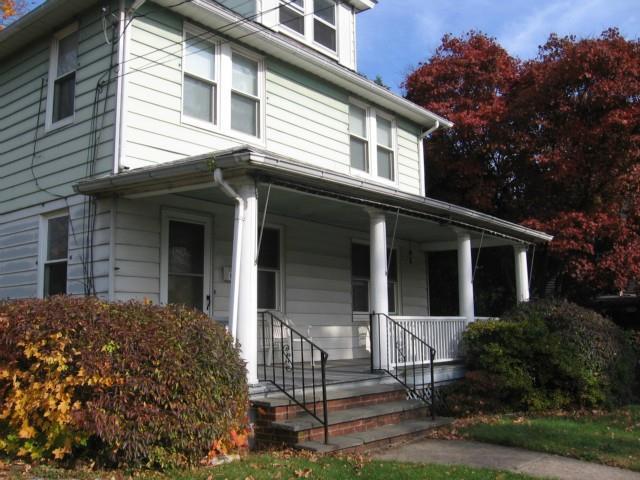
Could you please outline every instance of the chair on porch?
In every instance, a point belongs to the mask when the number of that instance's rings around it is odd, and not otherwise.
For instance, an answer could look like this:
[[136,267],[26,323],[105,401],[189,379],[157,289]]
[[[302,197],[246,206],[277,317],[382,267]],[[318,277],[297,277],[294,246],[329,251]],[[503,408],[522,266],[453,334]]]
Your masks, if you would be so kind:
[[[288,362],[297,361],[296,352],[300,352],[303,347],[302,339],[292,336],[290,328],[281,328],[271,322],[266,321],[263,315],[264,327],[260,332],[264,332],[264,347],[267,351],[266,360],[266,365],[271,366],[277,359],[281,364],[285,361],[288,354],[292,356]],[[279,312],[271,312],[276,318],[280,319],[283,323],[291,328],[296,329],[295,323],[285,315]],[[276,359],[276,352],[280,351],[280,358]]]

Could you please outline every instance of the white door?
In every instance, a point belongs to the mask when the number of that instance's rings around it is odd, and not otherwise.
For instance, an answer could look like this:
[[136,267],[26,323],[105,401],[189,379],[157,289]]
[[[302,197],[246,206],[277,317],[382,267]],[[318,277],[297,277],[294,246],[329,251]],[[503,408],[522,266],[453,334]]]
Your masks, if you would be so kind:
[[169,212],[163,213],[162,232],[161,292],[161,303],[182,304],[199,309],[208,314],[212,312],[211,269],[211,241],[212,223],[210,218]]

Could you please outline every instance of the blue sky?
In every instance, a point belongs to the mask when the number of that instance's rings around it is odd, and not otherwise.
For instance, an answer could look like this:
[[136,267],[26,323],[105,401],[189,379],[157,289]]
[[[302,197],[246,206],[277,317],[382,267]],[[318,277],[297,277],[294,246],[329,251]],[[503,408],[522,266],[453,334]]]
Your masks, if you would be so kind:
[[461,34],[471,29],[483,31],[493,37],[512,54],[524,59],[534,57],[540,44],[544,43],[552,31],[561,35],[573,34],[579,37],[595,37],[608,27],[617,26],[626,38],[640,38],[640,0],[438,0],[379,0],[379,4],[372,10],[359,14],[357,18],[358,40],[358,70],[371,78],[381,75],[385,83],[397,92],[403,79],[410,70],[433,53],[444,33]]

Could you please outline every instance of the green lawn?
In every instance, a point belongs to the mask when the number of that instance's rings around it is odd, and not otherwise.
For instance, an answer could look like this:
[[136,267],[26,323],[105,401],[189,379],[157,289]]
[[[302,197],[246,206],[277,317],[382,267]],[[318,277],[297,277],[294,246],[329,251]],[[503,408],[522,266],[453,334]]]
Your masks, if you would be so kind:
[[[528,476],[490,470],[451,466],[419,465],[363,460],[359,457],[331,457],[264,455],[251,455],[244,460],[212,468],[202,468],[190,471],[175,471],[162,474],[150,472],[136,472],[132,474],[121,472],[94,472],[77,470],[69,471],[47,467],[33,467],[26,475],[24,469],[15,465],[9,473],[8,478],[32,478],[94,480],[99,479],[118,480],[127,478],[155,480],[166,479],[185,480],[189,479],[214,480],[218,479],[241,480],[284,480],[302,478],[336,480],[362,479],[373,480],[419,479],[438,480],[495,480],[520,480],[533,479]],[[0,468],[0,479],[4,473]]]
[[479,441],[517,447],[556,454],[609,465],[640,471],[640,405],[631,405],[607,414],[588,414],[561,416],[553,415],[521,417],[503,416],[496,422],[464,424],[456,430],[464,437]]

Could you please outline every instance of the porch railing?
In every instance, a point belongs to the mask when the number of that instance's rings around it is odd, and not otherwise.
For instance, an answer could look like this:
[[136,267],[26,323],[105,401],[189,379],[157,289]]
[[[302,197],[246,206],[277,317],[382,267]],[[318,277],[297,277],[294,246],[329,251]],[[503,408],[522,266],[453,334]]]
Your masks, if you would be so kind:
[[[328,353],[289,325],[286,320],[277,316],[273,311],[260,312],[261,326],[262,368],[260,380],[269,382],[305,411],[322,424],[324,431],[324,442],[328,443],[328,417],[326,383],[326,368]],[[315,365],[314,360],[319,356],[320,363],[319,367]]]
[[461,345],[462,335],[467,325],[467,321],[465,317],[445,317],[431,316],[427,317],[409,316],[393,316],[392,319],[400,324],[409,331],[418,337],[427,341],[435,348],[437,353],[435,361],[440,362],[454,361],[462,357]]
[[421,400],[430,407],[431,416],[435,419],[435,393],[434,364],[436,356],[436,350],[423,339],[404,325],[385,314],[370,313],[370,329],[372,336],[372,370],[379,368],[394,378],[406,388],[410,396]]

